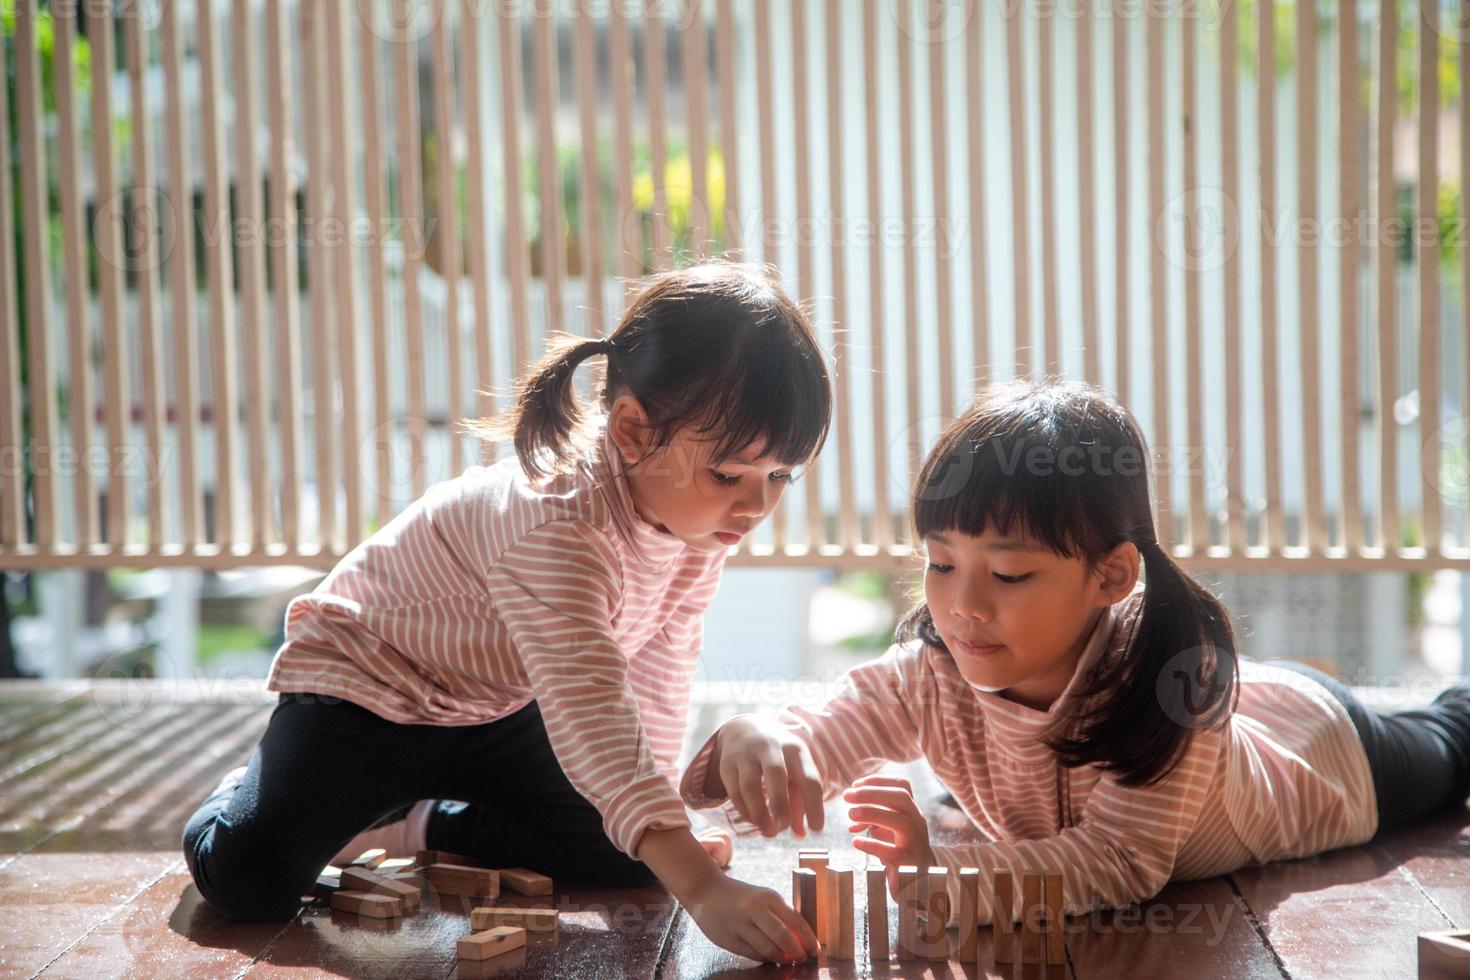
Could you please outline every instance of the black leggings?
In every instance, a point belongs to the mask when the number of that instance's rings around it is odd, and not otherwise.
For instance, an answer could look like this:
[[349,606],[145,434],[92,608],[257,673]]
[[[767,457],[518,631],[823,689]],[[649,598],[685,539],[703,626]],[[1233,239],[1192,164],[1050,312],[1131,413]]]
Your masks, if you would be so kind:
[[1307,676],[1328,690],[1346,709],[1365,749],[1374,783],[1379,815],[1378,830],[1393,828],[1448,807],[1463,805],[1470,794],[1470,682],[1463,682],[1442,692],[1429,708],[1383,716],[1361,704],[1348,688],[1335,679],[1311,667],[1291,661],[1275,660],[1266,663]]
[[404,725],[390,722],[355,704],[317,694],[283,694],[240,782],[212,793],[188,822],[183,835],[184,853],[195,883],[208,903],[227,917],[245,920],[280,919],[294,915],[322,869],[354,835],[421,799],[465,801],[469,806],[438,803],[427,824],[427,847],[470,855],[489,867],[527,867],[560,880],[613,887],[646,885],[656,880],[647,866],[618,850],[605,835],[600,813],[570,785],[553,752],[536,702],[501,720],[477,726]]

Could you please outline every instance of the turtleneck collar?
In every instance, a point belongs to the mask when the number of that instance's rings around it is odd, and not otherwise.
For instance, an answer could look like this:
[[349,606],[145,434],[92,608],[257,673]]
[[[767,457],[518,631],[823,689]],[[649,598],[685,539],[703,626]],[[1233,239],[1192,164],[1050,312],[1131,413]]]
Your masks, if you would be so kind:
[[594,485],[602,490],[610,512],[613,526],[635,555],[646,564],[655,567],[664,566],[681,556],[688,547],[677,535],[660,530],[639,515],[633,502],[624,464],[604,419],[599,423],[590,464]]

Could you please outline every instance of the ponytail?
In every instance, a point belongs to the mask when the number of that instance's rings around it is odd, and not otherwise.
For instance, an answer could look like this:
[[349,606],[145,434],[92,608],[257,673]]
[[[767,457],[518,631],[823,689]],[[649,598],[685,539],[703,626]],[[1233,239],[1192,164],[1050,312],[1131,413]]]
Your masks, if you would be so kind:
[[516,454],[524,471],[531,480],[537,481],[564,469],[577,453],[580,442],[584,441],[587,418],[577,398],[572,379],[576,367],[591,356],[610,354],[616,349],[610,340],[567,337],[554,339],[540,362],[518,385],[514,408],[503,426],[511,435]]
[[1141,613],[1121,655],[1104,659],[1080,691],[1076,711],[1055,726],[1072,732],[1046,740],[1064,766],[1074,767],[1094,763],[1118,776],[1122,786],[1148,785],[1167,776],[1186,752],[1193,732],[1214,727],[1234,713],[1238,692],[1235,639],[1226,608],[1185,570],[1151,537],[1138,545],[1144,561],[1146,580]]

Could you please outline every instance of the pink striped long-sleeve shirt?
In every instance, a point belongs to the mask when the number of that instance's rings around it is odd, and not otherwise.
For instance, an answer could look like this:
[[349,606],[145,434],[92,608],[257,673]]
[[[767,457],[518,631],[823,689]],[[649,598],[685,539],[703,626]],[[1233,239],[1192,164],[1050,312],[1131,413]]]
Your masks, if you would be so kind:
[[599,809],[611,842],[631,855],[645,830],[691,826],[675,786],[692,679],[702,642],[702,617],[717,588],[725,553],[701,553],[638,517],[604,429],[593,451],[575,472],[543,485],[530,484],[515,459],[470,470],[433,488],[344,557],[313,593],[293,599],[286,612],[286,640],[276,655],[266,684],[272,690],[339,696],[396,723],[459,726],[492,722],[538,700],[553,751],[573,786]]
[[[1155,895],[1172,878],[1198,880],[1251,864],[1303,856],[1368,840],[1379,819],[1368,760],[1347,712],[1323,687],[1297,673],[1242,660],[1239,708],[1226,725],[1195,734],[1181,763],[1166,778],[1147,787],[1126,787],[1094,765],[1067,770],[1039,738],[1076,691],[1086,673],[1102,656],[1119,656],[1143,603],[1141,588],[1100,616],[1066,692],[1045,712],[969,686],[947,652],[919,644],[892,647],[886,655],[845,674],[838,694],[819,709],[785,708],[779,719],[810,748],[829,799],[885,762],[924,759],[989,842],[933,849],[939,864],[950,868],[952,909],[959,910],[958,867],[981,869],[981,922],[991,921],[992,870],[1060,871],[1064,876],[1064,900],[1069,915],[1129,904]],[[713,738],[687,767],[681,789],[691,807],[724,805],[738,829],[754,831],[726,802],[703,795]]]

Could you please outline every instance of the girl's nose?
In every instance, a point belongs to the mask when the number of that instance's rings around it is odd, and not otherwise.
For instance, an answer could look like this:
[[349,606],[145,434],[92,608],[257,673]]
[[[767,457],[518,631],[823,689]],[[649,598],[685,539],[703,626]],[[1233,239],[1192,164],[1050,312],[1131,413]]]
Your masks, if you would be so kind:
[[981,622],[989,622],[992,617],[992,610],[990,605],[981,594],[974,590],[963,588],[957,590],[951,604],[951,614],[959,618],[977,620]]
[[781,494],[782,486],[774,480],[764,480],[752,481],[756,485],[749,491],[741,495],[732,511],[732,516],[739,518],[754,518],[758,520],[764,519],[774,507]]

